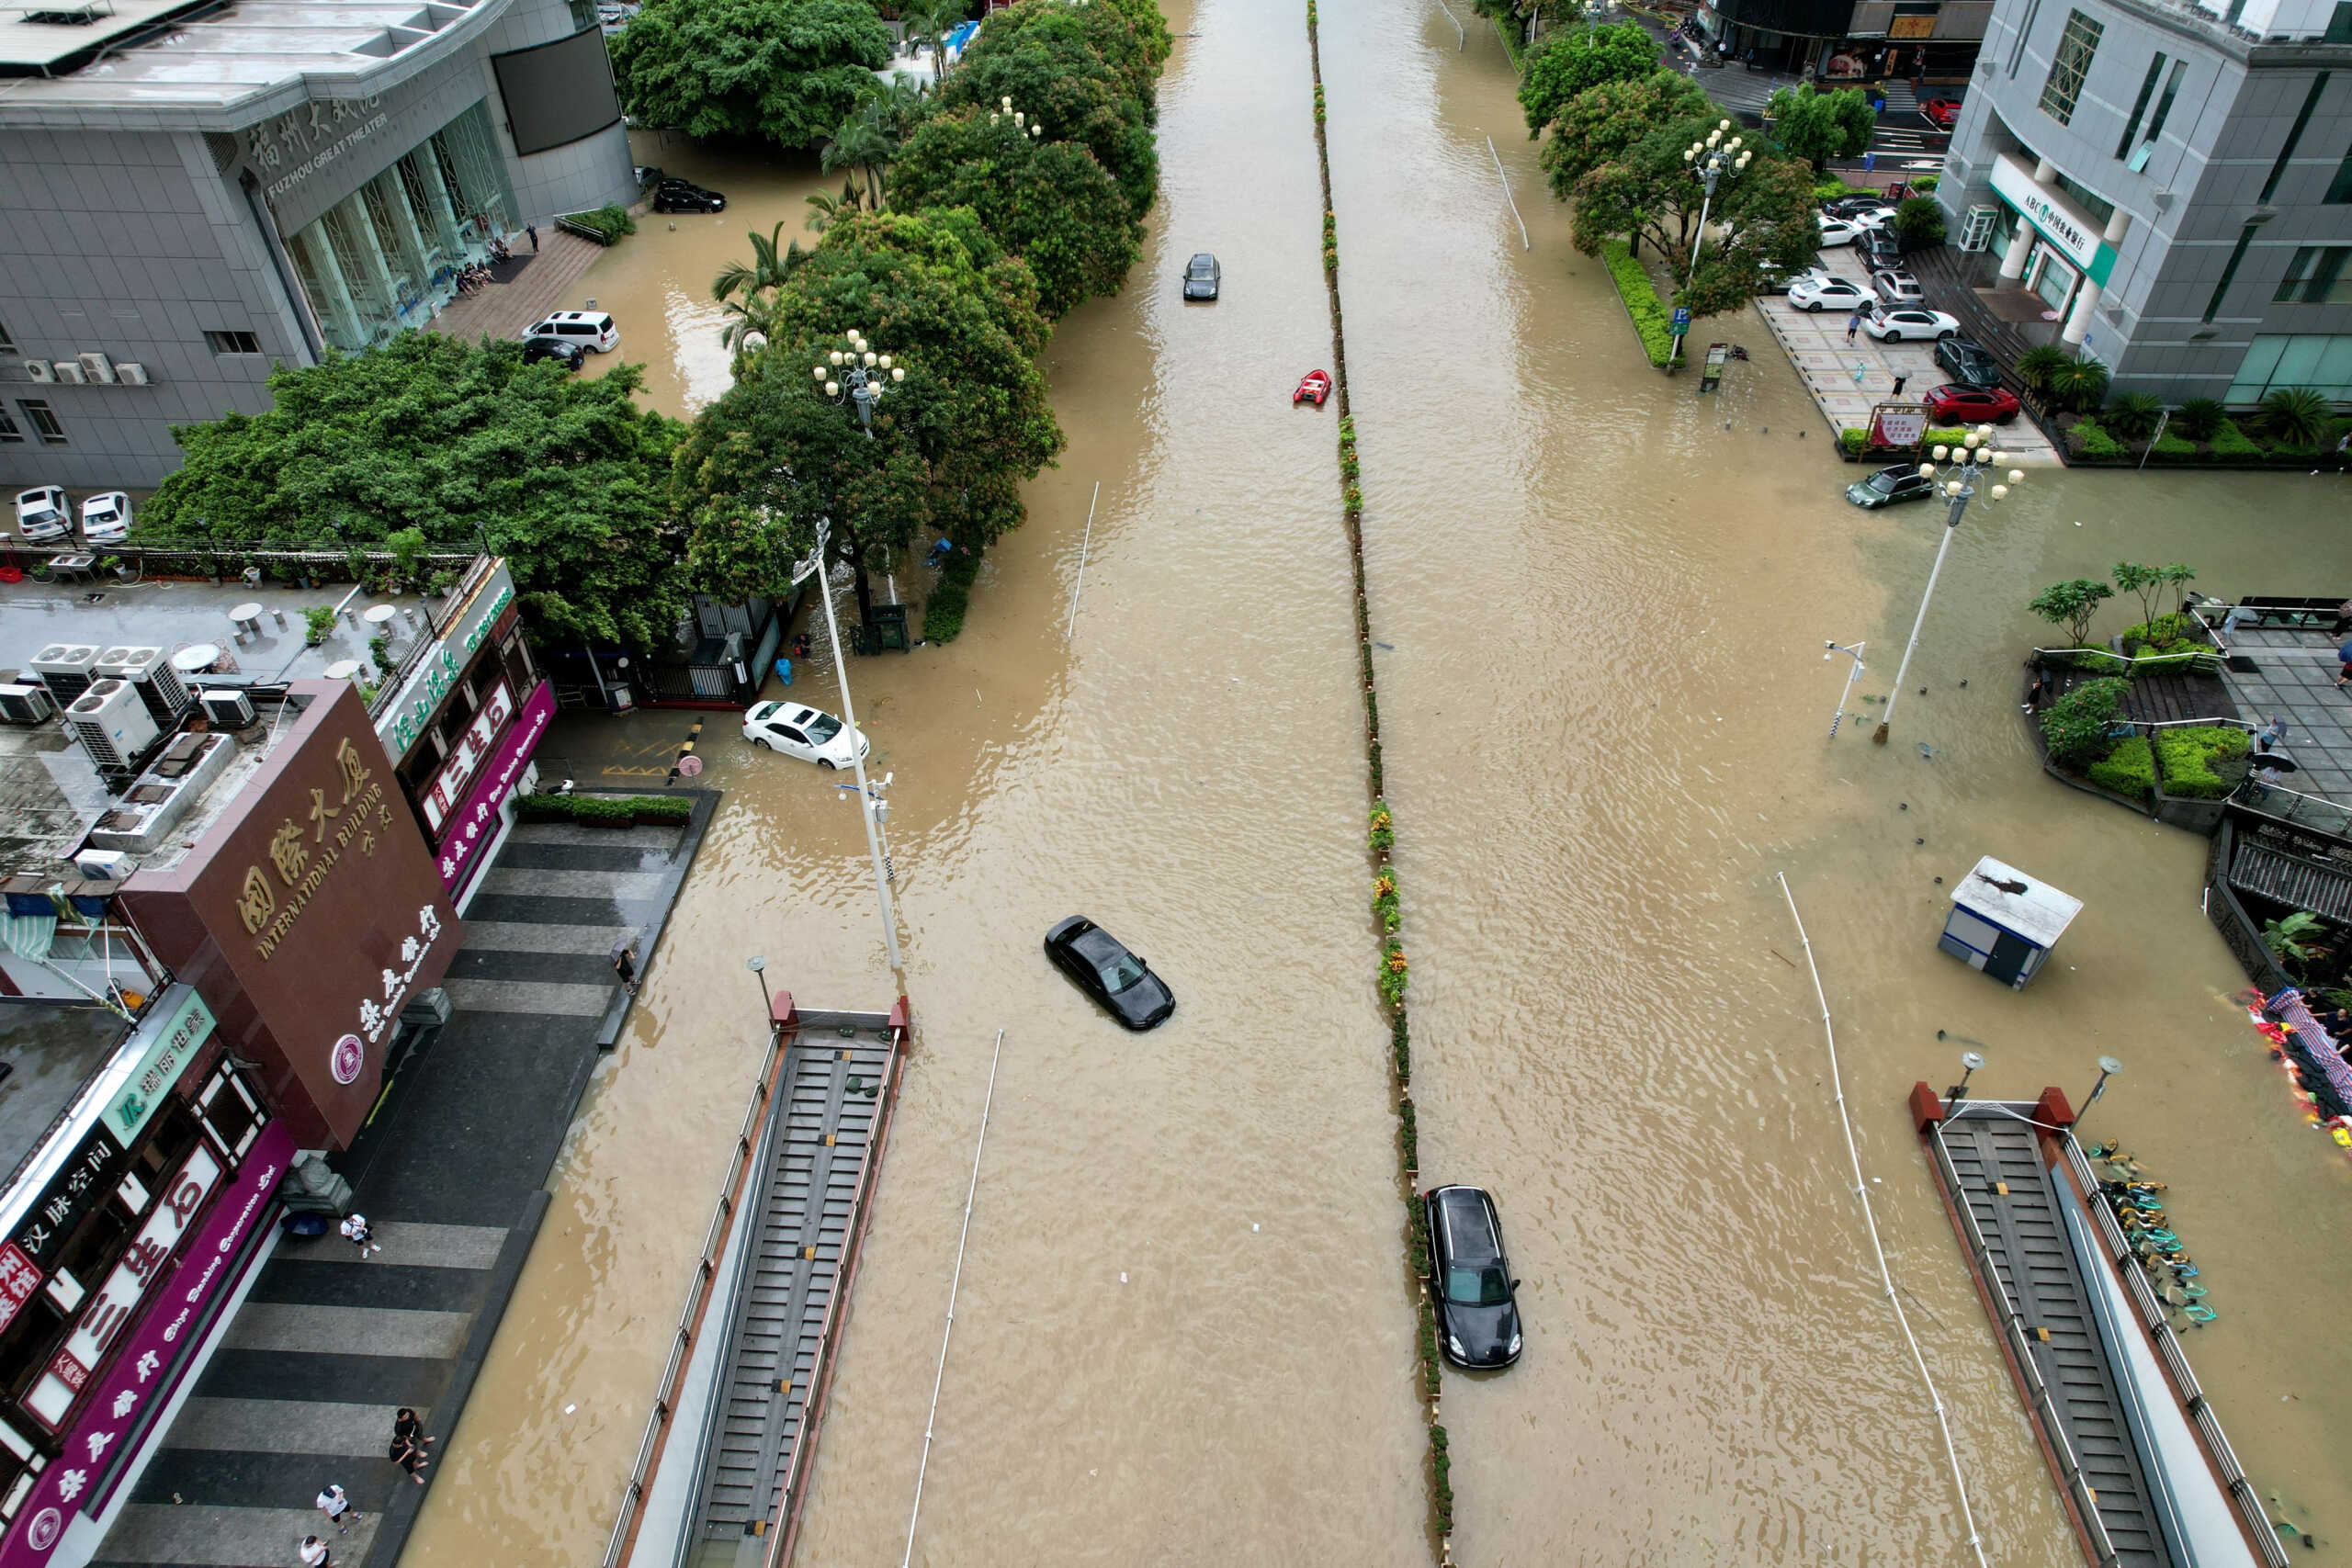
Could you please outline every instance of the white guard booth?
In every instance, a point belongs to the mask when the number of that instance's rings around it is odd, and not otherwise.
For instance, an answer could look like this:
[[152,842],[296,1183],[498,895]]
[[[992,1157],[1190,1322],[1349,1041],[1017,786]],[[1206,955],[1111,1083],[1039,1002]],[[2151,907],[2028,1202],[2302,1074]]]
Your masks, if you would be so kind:
[[2041,965],[2059,937],[2083,908],[2082,902],[1987,855],[1951,891],[1952,908],[1939,942],[1939,949],[2014,988],[2021,988]]

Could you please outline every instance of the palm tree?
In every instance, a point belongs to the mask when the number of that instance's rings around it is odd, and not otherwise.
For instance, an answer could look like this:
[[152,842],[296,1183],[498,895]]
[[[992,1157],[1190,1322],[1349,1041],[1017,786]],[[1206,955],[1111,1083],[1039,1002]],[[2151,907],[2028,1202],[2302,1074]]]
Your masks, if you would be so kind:
[[929,44],[933,58],[935,81],[944,77],[944,36],[965,19],[965,9],[962,0],[920,0],[902,14],[909,42],[921,42]]
[[713,299],[723,304],[728,320],[721,340],[732,353],[744,353],[749,334],[755,332],[772,337],[775,294],[801,260],[797,240],[786,244],[783,239],[784,223],[778,221],[768,237],[751,232],[752,262],[732,261],[717,275],[712,285]]
[[865,175],[873,209],[880,209],[884,197],[879,171],[896,151],[896,141],[878,116],[863,111],[839,125],[820,154],[820,168],[827,173],[854,167]]

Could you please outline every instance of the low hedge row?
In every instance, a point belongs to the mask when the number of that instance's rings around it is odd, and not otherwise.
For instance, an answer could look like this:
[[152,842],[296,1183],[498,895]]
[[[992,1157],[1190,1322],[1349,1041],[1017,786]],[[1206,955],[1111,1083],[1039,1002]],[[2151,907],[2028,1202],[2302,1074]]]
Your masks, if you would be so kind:
[[2250,739],[2245,731],[2228,727],[2195,727],[2158,730],[2154,750],[2165,793],[2181,798],[2219,799],[2227,796],[2247,772],[2241,761],[2235,768],[2229,765],[2245,758],[2250,750]]
[[626,208],[616,205],[607,205],[598,209],[562,216],[560,222],[607,246],[636,231],[636,220]]
[[580,793],[546,793],[517,797],[517,818],[526,822],[574,821],[596,826],[680,825],[689,820],[694,802],[684,796],[621,796]]
[[1601,255],[1653,367],[1662,368],[1668,363],[1673,347],[1669,311],[1624,239],[1611,239],[1602,243]]
[[2117,742],[2108,755],[2088,764],[2084,773],[2092,783],[2144,803],[2152,798],[2155,782],[2154,761],[2146,738],[2136,736]]

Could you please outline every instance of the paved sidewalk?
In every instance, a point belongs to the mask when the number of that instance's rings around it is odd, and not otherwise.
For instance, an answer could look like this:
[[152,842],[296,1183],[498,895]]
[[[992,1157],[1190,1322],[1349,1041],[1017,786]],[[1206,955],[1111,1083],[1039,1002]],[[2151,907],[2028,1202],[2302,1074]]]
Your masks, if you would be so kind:
[[444,982],[456,1009],[448,1024],[410,1051],[359,1141],[334,1160],[374,1224],[382,1250],[362,1263],[339,1235],[279,1244],[95,1559],[99,1565],[163,1564],[254,1568],[294,1562],[297,1541],[324,1526],[311,1501],[327,1482],[341,1483],[364,1518],[345,1537],[324,1529],[338,1565],[393,1568],[424,1494],[387,1458],[393,1412],[415,1406],[445,1452],[550,1198],[544,1186],[600,1051],[627,1002],[606,959],[615,938],[633,931],[645,966],[719,797],[698,790],[695,815],[684,829],[518,824],[468,911],[463,944]]
[[2335,685],[2340,668],[2336,654],[2342,639],[2328,637],[2324,628],[2245,627],[2224,638],[2231,651],[2254,666],[2241,670],[2225,661],[2222,676],[2242,713],[2257,726],[2275,716],[2284,718],[2290,729],[2281,750],[2300,770],[2277,781],[2286,787],[2352,807],[2352,689]]
[[[1871,407],[1891,398],[1894,377],[1906,375],[1905,400],[1951,379],[1934,361],[1932,342],[1878,343],[1863,331],[1848,343],[1848,310],[1826,310],[1816,314],[1793,309],[1783,295],[1758,298],[1754,306],[1787,354],[1834,434],[1845,428],[1867,428]],[[1996,428],[1995,444],[2018,466],[2060,466],[2059,457],[2037,426],[2022,415]],[[1868,288],[1869,277],[1849,247],[1823,251],[1823,265]]]

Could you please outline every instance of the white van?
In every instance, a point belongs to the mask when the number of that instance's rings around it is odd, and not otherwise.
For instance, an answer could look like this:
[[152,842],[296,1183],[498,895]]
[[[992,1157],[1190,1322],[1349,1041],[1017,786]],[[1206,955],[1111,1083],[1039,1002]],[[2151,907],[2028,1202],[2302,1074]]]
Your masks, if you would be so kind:
[[611,315],[602,312],[571,310],[557,312],[526,330],[522,335],[525,341],[538,338],[552,338],[601,353],[612,351],[618,344],[617,329]]

